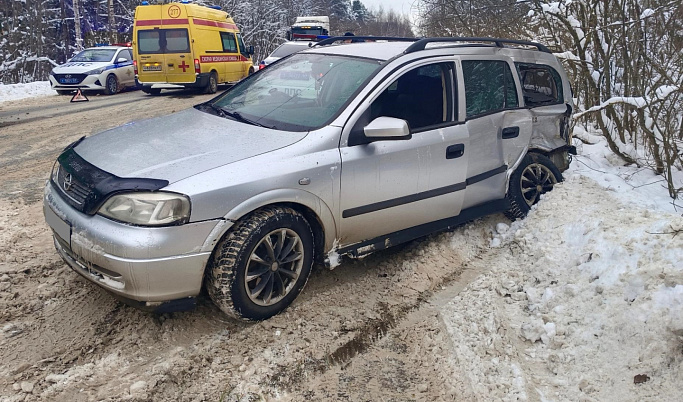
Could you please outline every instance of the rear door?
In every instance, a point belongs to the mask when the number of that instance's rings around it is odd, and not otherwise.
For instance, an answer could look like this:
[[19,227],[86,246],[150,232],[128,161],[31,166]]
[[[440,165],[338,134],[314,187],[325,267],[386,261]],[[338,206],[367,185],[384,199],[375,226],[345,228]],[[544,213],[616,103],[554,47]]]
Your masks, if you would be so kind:
[[195,82],[195,74],[188,30],[187,26],[180,28],[175,27],[162,29],[161,47],[164,51],[164,68],[166,72],[166,82],[171,83],[191,83]]
[[470,134],[470,161],[467,171],[467,187],[463,207],[467,208],[504,197],[507,177],[507,170],[512,167],[528,146],[531,134],[531,117],[529,111],[519,107],[519,97],[508,60],[491,60],[468,58],[462,61],[465,96],[466,125]]
[[133,44],[135,51],[135,55],[138,66],[138,80],[143,83],[165,82],[164,57],[160,44],[162,11],[162,6],[142,6],[136,8]]

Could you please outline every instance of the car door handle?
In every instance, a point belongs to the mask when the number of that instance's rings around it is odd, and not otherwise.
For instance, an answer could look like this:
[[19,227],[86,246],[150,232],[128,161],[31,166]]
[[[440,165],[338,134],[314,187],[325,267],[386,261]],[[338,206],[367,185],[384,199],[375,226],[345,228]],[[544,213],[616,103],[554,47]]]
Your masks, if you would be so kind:
[[519,136],[519,127],[515,126],[513,127],[507,127],[502,130],[502,139],[508,139],[515,138]]
[[447,159],[451,159],[458,158],[464,155],[464,144],[453,144],[455,145],[448,146],[446,152],[446,157]]

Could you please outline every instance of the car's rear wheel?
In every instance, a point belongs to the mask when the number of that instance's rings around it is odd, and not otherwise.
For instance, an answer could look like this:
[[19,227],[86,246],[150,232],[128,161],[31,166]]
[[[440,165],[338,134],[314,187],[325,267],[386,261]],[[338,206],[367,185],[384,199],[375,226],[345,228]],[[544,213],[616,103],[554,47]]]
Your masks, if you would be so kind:
[[204,89],[204,93],[208,94],[212,94],[217,92],[218,84],[218,77],[215,71],[210,73],[209,80],[205,88]]
[[510,203],[510,209],[504,213],[512,220],[524,218],[527,214],[532,206],[537,203],[541,195],[553,189],[554,185],[563,180],[561,173],[551,160],[543,155],[535,153],[529,153],[523,159],[519,166],[511,176],[508,191],[507,197]]
[[207,270],[206,287],[211,298],[220,309],[230,316],[250,320],[263,320],[279,313],[289,306],[301,291],[306,283],[313,263],[314,238],[310,225],[302,215],[291,208],[273,206],[258,210],[238,222],[226,235],[217,246]]
[[106,80],[104,93],[107,95],[112,95],[118,92],[119,90],[119,85],[118,80],[115,75],[111,74],[107,76]]

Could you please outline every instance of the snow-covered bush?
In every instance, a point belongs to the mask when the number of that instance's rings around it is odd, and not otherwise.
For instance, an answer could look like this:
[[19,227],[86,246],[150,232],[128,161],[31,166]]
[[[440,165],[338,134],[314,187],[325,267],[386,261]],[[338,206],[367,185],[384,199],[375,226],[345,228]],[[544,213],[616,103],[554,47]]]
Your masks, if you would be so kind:
[[529,3],[528,21],[535,38],[558,49],[557,55],[562,58],[574,81],[574,90],[578,109],[573,117],[596,126],[605,137],[611,150],[626,162],[651,168],[667,180],[670,197],[677,198],[683,194],[683,183],[676,182],[672,172],[683,169],[683,20],[683,2],[667,0],[561,0],[554,2],[534,0]]

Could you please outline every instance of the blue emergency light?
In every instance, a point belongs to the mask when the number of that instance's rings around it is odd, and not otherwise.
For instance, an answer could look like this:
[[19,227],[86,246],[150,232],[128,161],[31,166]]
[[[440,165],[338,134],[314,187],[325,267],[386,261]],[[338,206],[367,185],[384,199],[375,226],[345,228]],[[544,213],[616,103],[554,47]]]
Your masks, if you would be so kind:
[[147,1],[143,1],[142,0],[141,5],[145,6],[149,5],[149,2]]

